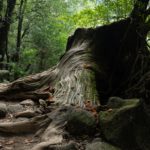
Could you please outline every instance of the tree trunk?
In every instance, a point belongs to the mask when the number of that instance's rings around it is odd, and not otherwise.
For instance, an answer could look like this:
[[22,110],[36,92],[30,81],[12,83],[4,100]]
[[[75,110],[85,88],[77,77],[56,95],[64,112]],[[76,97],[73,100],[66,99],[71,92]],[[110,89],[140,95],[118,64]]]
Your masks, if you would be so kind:
[[[77,29],[73,35],[68,38],[65,55],[61,58],[59,63],[54,67],[44,72],[19,79],[9,84],[2,84],[0,88],[0,99],[9,101],[10,99],[14,101],[21,101],[27,99],[31,99],[38,102],[46,108],[48,104],[54,102],[59,104],[79,106],[83,108],[90,107],[97,106],[102,107],[102,105],[106,104],[110,96],[116,96],[124,98],[134,98],[132,97],[142,98],[148,105],[149,101],[149,97],[150,89],[149,91],[150,71],[149,73],[150,65],[150,55],[146,45],[146,37],[149,30],[144,23],[146,19],[145,11],[148,1],[143,2],[142,8],[138,5],[140,1],[138,1],[131,15],[126,19],[107,25],[95,28],[86,29],[82,28]],[[36,132],[40,127],[40,134],[42,134],[41,128],[46,128],[46,132],[44,132],[44,138],[50,127],[46,127],[53,120],[49,119],[60,113],[55,113],[33,118],[29,121],[16,123],[7,123],[0,124],[0,131],[13,133],[17,134],[21,132],[30,133],[31,131],[31,126],[33,126],[32,131]],[[38,145],[39,150],[49,146],[50,143],[43,143],[45,146]],[[60,125],[61,121],[58,122],[54,124],[60,129]],[[40,99],[46,100],[45,103]],[[138,9],[139,15],[136,14]],[[61,128],[63,128],[62,124]]]
[[[87,29],[81,28],[77,29],[74,34],[68,38],[65,55],[61,59],[58,65],[47,71],[36,75],[34,75],[17,80],[9,84],[6,89],[4,88],[2,89],[0,97],[4,99],[9,99],[7,95],[15,95],[15,100],[22,99],[21,92],[18,97],[18,91],[25,93],[31,93],[35,100],[40,98],[38,96],[36,99],[35,93],[40,90],[42,92],[47,88],[54,89],[53,98],[64,103],[69,103],[82,104],[84,100],[93,100],[95,104],[97,101],[101,101],[102,104],[107,102],[108,97],[113,96],[131,97],[134,96],[138,97],[137,93],[132,89],[132,95],[131,93],[127,95],[125,90],[131,89],[129,87],[135,86],[137,82],[143,76],[148,74],[149,66],[149,52],[146,45],[146,40],[147,34],[149,30],[144,23],[147,17],[147,15],[144,11],[146,8],[148,2],[144,1],[142,7],[138,5],[140,0],[136,4],[134,9],[129,17],[120,21],[113,23],[109,25],[105,25],[100,27]],[[138,14],[137,16],[137,12],[142,12]],[[47,89],[46,93],[50,91]]]
[[16,48],[16,57],[15,61],[18,62],[19,61],[19,57],[20,49],[22,41],[22,28],[24,16],[26,6],[27,0],[21,0],[19,9],[18,22],[18,29],[17,33]]
[[[5,15],[3,18],[1,15],[0,22],[0,62],[1,62],[4,60],[5,54],[7,58],[7,61],[9,61],[9,58],[7,50],[8,40],[8,34],[11,22],[11,19],[12,15],[16,2],[16,0],[8,0],[7,2],[7,6],[6,10]],[[1,8],[3,8],[3,0],[0,5],[1,5]]]
[[[1,92],[0,98],[5,99],[9,99],[10,95],[14,97],[14,100],[30,98],[39,99],[39,91],[42,92],[46,91],[46,97],[43,93],[44,99],[49,97],[48,91],[50,92],[48,88],[54,89],[53,99],[59,102],[66,103],[73,103],[83,105],[83,102],[87,100],[94,101],[92,102],[96,103],[100,101],[103,104],[105,104],[110,96],[133,97],[140,97],[139,93],[142,89],[132,89],[129,88],[136,86],[136,85],[141,77],[148,76],[149,65],[149,53],[146,46],[146,36],[148,31],[141,31],[137,32],[136,24],[132,23],[131,18],[127,18],[127,19],[114,23],[93,29],[77,29],[73,36],[69,37],[68,41],[65,55],[61,59],[58,65],[47,71],[36,75],[34,75],[17,80],[9,84],[7,89],[3,88]],[[126,94],[129,89],[131,94]],[[139,36],[140,32],[143,36]],[[22,97],[21,93],[26,97]],[[142,86],[143,83],[138,83]],[[136,90],[139,90],[138,94]]]

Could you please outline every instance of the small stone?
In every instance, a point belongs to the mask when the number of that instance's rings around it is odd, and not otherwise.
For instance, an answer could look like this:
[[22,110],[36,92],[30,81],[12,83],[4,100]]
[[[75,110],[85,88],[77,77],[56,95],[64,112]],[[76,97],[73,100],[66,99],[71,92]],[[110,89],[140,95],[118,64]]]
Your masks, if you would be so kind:
[[15,113],[20,112],[24,110],[23,106],[19,104],[14,104],[12,105],[8,105],[8,112],[13,113]]
[[42,107],[46,108],[47,106],[46,101],[42,99],[39,99],[39,102]]
[[34,106],[34,101],[32,101],[31,99],[27,99],[19,103],[22,105],[30,106]]
[[100,138],[96,138],[92,141],[95,142],[101,142],[103,140]]
[[0,118],[5,117],[7,113],[7,108],[6,104],[2,103],[0,103]]

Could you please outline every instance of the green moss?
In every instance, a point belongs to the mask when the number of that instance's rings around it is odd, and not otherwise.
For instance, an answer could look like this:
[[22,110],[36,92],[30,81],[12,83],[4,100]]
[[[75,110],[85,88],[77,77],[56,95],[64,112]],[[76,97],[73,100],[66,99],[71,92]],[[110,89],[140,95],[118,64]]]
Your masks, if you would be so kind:
[[96,121],[93,115],[90,113],[86,111],[81,109],[76,109],[78,110],[73,110],[70,114],[68,120],[67,129],[71,134],[76,135],[90,135],[94,133],[96,125]]
[[111,142],[118,145],[119,146],[129,148],[137,147],[137,145],[135,137],[135,128],[134,123],[136,119],[136,116],[139,110],[140,104],[140,100],[136,99],[128,100],[121,101],[123,100],[116,99],[116,101],[113,99],[114,100],[109,102],[109,106],[112,106],[112,110],[110,111],[99,112],[99,117],[100,127],[106,139]]
[[93,142],[92,144],[88,144],[86,148],[86,150],[120,150],[120,149],[110,144],[103,142]]

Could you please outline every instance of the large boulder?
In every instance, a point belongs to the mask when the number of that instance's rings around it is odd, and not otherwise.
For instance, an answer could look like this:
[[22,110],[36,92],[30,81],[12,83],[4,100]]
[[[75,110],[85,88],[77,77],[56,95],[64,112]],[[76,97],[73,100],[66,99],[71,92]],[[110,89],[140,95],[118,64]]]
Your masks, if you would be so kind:
[[74,109],[72,109],[72,112],[71,110],[68,116],[67,125],[67,131],[71,134],[76,136],[77,135],[90,135],[94,134],[96,127],[96,120],[94,116],[89,112],[85,110],[78,108]]
[[150,142],[149,144],[150,138],[150,123],[149,118],[146,114],[144,110],[143,103],[138,99],[124,99],[126,100],[116,97],[111,97],[108,102],[108,107],[111,108],[107,111],[104,111],[99,113],[99,120],[100,126],[102,133],[107,141],[109,141],[114,144],[117,145],[123,149],[121,150],[137,150],[135,149],[144,150],[149,150],[150,148]]
[[[47,141],[45,140],[50,140],[50,142],[56,142],[60,143],[60,142],[63,138],[68,140],[70,138],[73,136],[79,137],[77,136],[86,137],[88,136],[86,135],[91,135],[95,134],[96,126],[96,120],[94,116],[89,112],[80,108],[73,106],[60,106],[53,111],[47,114],[52,120],[51,124],[49,126],[45,131],[42,136],[42,140]],[[65,128],[65,132],[64,130]]]
[[11,104],[9,105],[8,106],[8,112],[11,113],[16,113],[21,112],[25,110],[23,106],[20,104]]

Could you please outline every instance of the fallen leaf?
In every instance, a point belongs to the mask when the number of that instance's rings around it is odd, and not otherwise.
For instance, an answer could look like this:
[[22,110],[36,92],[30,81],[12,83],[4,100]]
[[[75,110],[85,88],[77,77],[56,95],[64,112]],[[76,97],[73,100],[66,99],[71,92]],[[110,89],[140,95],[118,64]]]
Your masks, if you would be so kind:
[[94,116],[95,117],[96,117],[97,119],[98,115],[96,108],[92,105],[91,101],[88,100],[84,102],[85,106],[85,108],[86,110],[91,112]]

